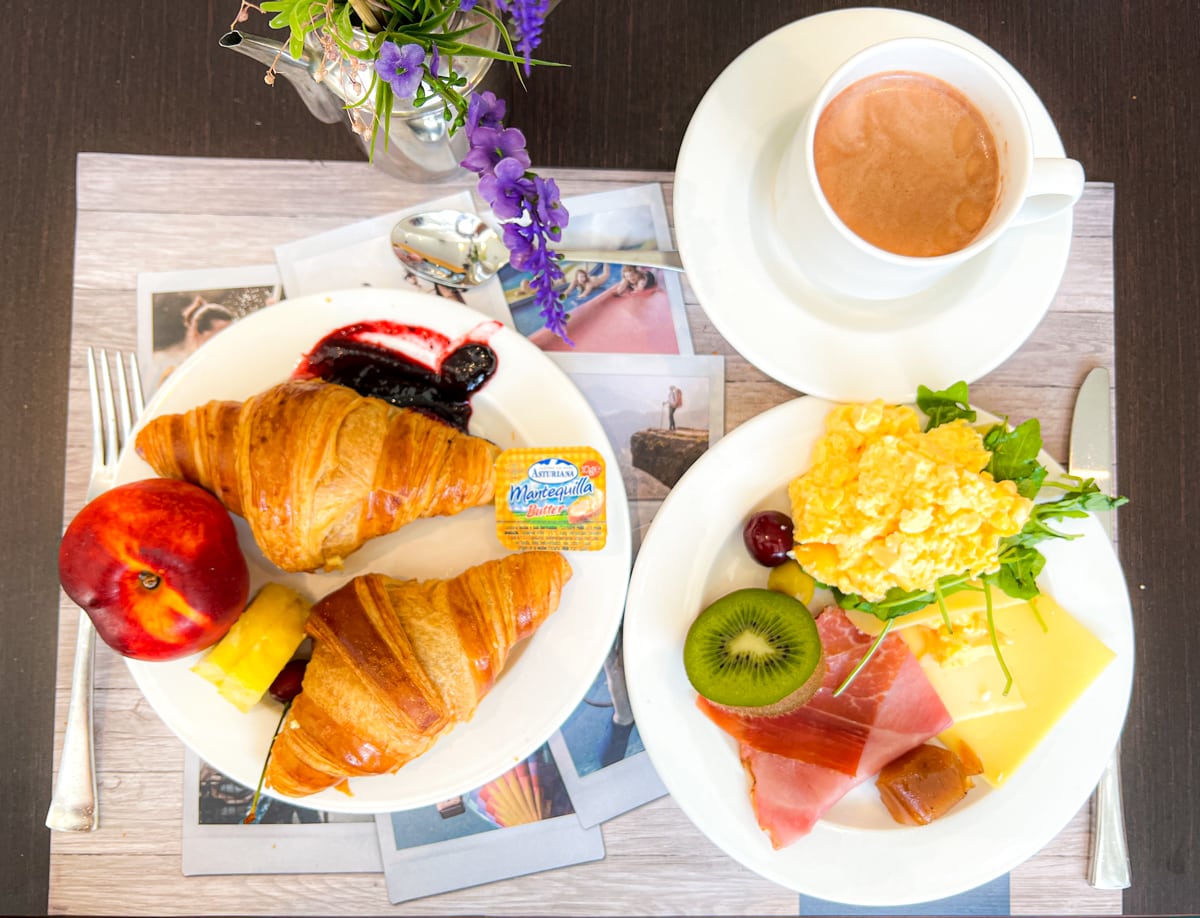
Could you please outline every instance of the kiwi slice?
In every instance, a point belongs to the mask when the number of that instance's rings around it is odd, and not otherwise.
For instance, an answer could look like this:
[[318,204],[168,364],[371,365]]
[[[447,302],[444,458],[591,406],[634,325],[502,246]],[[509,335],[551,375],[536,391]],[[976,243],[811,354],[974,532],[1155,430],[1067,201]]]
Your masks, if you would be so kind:
[[713,703],[736,712],[762,716],[774,716],[788,712],[808,701],[821,685],[825,673],[824,656],[815,620],[803,603],[788,595],[766,589],[746,588],[725,595],[703,610],[689,629],[684,646],[684,666],[689,679],[696,691]]

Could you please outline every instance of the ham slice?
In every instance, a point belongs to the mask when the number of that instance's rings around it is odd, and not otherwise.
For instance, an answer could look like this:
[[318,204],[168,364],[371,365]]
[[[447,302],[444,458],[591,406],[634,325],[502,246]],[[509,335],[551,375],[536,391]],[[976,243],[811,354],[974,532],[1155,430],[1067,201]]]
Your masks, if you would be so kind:
[[817,619],[828,671],[822,687],[809,703],[791,714],[773,718],[734,716],[700,699],[699,707],[739,742],[741,759],[752,780],[751,796],[758,821],[777,849],[804,835],[848,791],[877,773],[887,763],[926,741],[953,723],[949,714],[905,642],[895,634],[885,638],[870,661],[841,696],[833,698],[833,691],[866,653],[873,639],[857,629],[839,608],[830,607]]

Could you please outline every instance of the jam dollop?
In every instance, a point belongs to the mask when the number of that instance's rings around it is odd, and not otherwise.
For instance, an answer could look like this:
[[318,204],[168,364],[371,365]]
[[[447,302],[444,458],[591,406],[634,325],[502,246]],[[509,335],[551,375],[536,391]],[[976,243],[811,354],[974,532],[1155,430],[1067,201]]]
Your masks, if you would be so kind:
[[430,329],[381,320],[343,326],[323,338],[306,354],[293,374],[293,378],[318,378],[352,388],[361,395],[380,398],[398,407],[416,409],[465,431],[472,413],[470,397],[488,382],[497,369],[497,356],[487,342],[500,326],[498,322],[485,323],[456,340]]

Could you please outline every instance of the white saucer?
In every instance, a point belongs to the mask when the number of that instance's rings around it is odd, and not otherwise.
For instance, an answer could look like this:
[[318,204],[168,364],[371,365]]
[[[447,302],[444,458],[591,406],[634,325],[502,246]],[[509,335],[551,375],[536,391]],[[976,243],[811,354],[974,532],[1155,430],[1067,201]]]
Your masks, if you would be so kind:
[[851,55],[868,46],[896,37],[925,36],[949,41],[978,53],[1007,79],[1028,113],[1036,156],[1063,156],[1063,145],[1045,107],[1017,70],[979,40],[937,19],[895,10],[853,9],[816,15],[790,24],[761,39],[732,62],[708,90],[694,114],[682,144],[675,175],[674,208],[677,243],[699,302],[720,333],[746,358],[764,372],[799,391],[836,400],[912,400],[920,383],[938,389],[961,379],[972,382],[994,369],[1020,347],[1045,314],[1061,282],[1070,247],[1073,217],[1070,210],[1039,223],[1011,229],[999,242],[927,291],[902,299],[870,302],[832,294],[807,280],[775,238],[770,191],[783,150],[824,78]]

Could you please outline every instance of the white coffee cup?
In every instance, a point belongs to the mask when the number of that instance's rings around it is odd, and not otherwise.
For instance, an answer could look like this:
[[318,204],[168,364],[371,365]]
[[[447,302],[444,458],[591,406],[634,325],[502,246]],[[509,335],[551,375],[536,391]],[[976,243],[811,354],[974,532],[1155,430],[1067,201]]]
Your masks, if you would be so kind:
[[[826,80],[783,155],[774,188],[774,223],[785,248],[808,279],[835,292],[873,301],[909,296],[935,284],[941,277],[991,246],[1011,227],[1043,220],[1072,206],[1083,192],[1083,167],[1072,159],[1035,157],[1028,119],[1013,89],[992,66],[973,53],[951,43],[927,38],[900,38],[871,46],[848,60]],[[814,159],[814,139],[820,114],[842,90],[869,76],[893,71],[908,71],[930,75],[958,89],[984,118],[994,137],[999,169],[998,197],[985,224],[967,246],[949,253],[926,257],[900,255],[875,246],[857,235],[838,217],[822,191]]]

